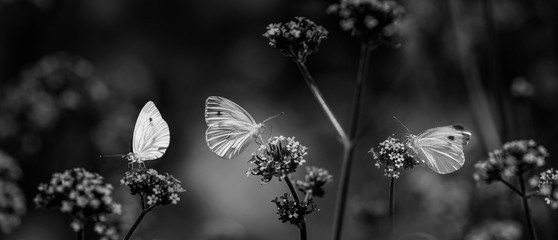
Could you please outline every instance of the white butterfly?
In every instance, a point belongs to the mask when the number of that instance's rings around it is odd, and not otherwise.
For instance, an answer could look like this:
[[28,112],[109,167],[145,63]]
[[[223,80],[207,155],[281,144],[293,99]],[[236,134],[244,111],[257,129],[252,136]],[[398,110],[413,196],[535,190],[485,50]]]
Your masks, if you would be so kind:
[[261,137],[263,131],[264,123],[278,115],[269,118],[258,124],[247,111],[234,102],[223,97],[215,96],[211,96],[207,98],[205,108],[205,118],[208,128],[205,135],[207,144],[210,149],[221,158],[231,159],[239,155],[249,144],[253,140],[258,141],[263,144]]
[[429,129],[416,136],[409,133],[406,142],[407,147],[414,151],[409,151],[421,160],[426,163],[429,168],[440,174],[445,174],[453,172],[459,169],[464,165],[465,159],[463,148],[469,141],[472,134],[460,125],[451,125],[447,126]]
[[170,142],[170,135],[169,126],[163,118],[153,102],[149,101],[144,106],[140,112],[136,122],[133,134],[133,151],[123,156],[127,158],[132,164],[136,162],[142,164],[144,161],[158,159],[166,152]]

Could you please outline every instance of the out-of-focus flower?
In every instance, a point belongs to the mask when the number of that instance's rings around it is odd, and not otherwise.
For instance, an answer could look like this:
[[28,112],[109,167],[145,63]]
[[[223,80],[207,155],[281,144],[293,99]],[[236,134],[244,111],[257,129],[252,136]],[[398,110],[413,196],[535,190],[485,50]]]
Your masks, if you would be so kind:
[[304,222],[304,216],[310,213],[315,209],[315,205],[313,203],[312,199],[308,199],[308,201],[304,201],[299,204],[294,200],[292,198],[289,194],[286,193],[282,196],[275,199],[271,201],[276,204],[278,209],[279,220],[283,222],[288,222],[300,228]]
[[2,151],[0,149],[0,233],[8,234],[13,229],[19,225],[22,217],[26,212],[26,200],[21,190],[16,182],[20,177],[21,179],[22,171],[16,163],[15,160]]
[[21,218],[26,212],[25,198],[21,190],[17,184],[13,182],[9,181],[4,181],[0,179],[0,233],[10,233],[12,229],[16,227],[20,224]]
[[359,36],[365,41],[372,44],[377,44],[390,38],[395,32],[395,27],[401,20],[405,12],[404,8],[396,2],[392,0],[341,0],[339,3],[330,5],[327,10],[328,13],[336,14],[341,18],[340,25],[343,30],[352,32],[350,35]]
[[537,192],[544,197],[545,202],[553,209],[558,209],[558,171],[551,168],[541,173],[537,176],[531,177],[530,184],[531,186],[537,188]]
[[489,153],[489,158],[481,161],[475,164],[476,171],[473,176],[476,181],[488,183],[499,179],[512,177],[529,170],[541,167],[545,164],[545,160],[549,155],[545,147],[539,145],[533,140],[519,140],[505,143],[502,148]]
[[514,79],[513,80],[511,87],[511,94],[513,97],[520,98],[528,98],[534,96],[535,92],[533,85],[524,78],[522,77],[518,77]]
[[89,110],[95,109],[96,104],[106,99],[107,95],[103,98],[96,97],[93,89],[106,88],[105,84],[98,78],[93,76],[93,65],[88,61],[80,57],[62,53],[47,55],[34,65],[23,71],[17,85],[3,87],[0,91],[0,140],[14,141],[25,153],[32,154],[37,152],[40,148],[42,140],[39,136],[41,131],[49,130],[56,125],[61,117],[67,112]]
[[386,199],[376,198],[371,198],[373,197],[359,195],[351,199],[350,202],[351,212],[358,221],[364,225],[370,226],[374,226],[376,228],[383,228],[383,226],[379,226],[385,224],[388,218],[389,214],[389,203]]
[[521,239],[522,233],[520,224],[514,221],[504,221],[488,220],[483,222],[473,229],[466,235],[465,240],[517,240]]
[[83,224],[87,219],[91,219],[96,223],[102,225],[106,225],[107,215],[114,213],[120,214],[121,210],[120,204],[114,202],[111,195],[113,188],[111,184],[105,183],[103,177],[96,173],[89,172],[82,168],[76,168],[60,173],[55,173],[48,184],[41,183],[38,188],[39,192],[34,199],[36,206],[40,208],[50,208],[54,207],[73,216],[74,220],[71,225],[74,231],[78,231],[83,228]]
[[156,170],[152,169],[139,168],[126,172],[125,177],[121,179],[121,184],[129,186],[132,195],[139,195],[147,200],[145,208],[146,209],[152,208],[156,206],[161,206],[171,204],[177,204],[180,200],[179,193],[187,191],[181,187],[181,182],[168,173],[164,175],[158,173]]
[[260,146],[257,153],[254,153],[249,163],[257,165],[256,167],[249,168],[247,172],[246,171],[247,176],[252,175],[258,175],[263,176],[261,180],[262,184],[269,182],[275,176],[280,180],[286,177],[287,175],[296,171],[297,167],[303,165],[306,161],[304,157],[307,155],[307,148],[301,144],[292,137],[275,136],[270,138],[266,144]]
[[312,21],[303,17],[296,17],[295,20],[284,23],[275,23],[267,25],[267,31],[262,35],[268,39],[271,46],[279,50],[284,56],[295,58],[293,59],[304,63],[308,55],[318,51],[318,48],[322,40],[327,37],[328,33],[326,29],[316,24]]
[[412,199],[413,204],[398,207],[401,212],[406,212],[414,218],[410,221],[421,221],[421,223],[416,223],[426,232],[436,232],[436,238],[441,239],[453,239],[454,236],[463,236],[470,220],[470,214],[469,210],[472,199],[472,186],[469,181],[456,179],[448,179],[441,175],[435,175],[431,174],[427,171],[413,171],[405,179],[408,191],[405,195],[408,195],[407,201]]
[[311,194],[311,196],[322,197],[324,196],[325,192],[323,188],[325,185],[332,182],[333,176],[325,169],[314,166],[309,166],[311,167],[306,167],[307,173],[304,181],[300,180],[297,180],[296,183],[297,186],[300,191],[306,194]]
[[421,162],[408,153],[407,149],[402,142],[398,139],[390,136],[385,140],[379,144],[379,151],[376,152],[373,148],[368,152],[373,154],[373,159],[376,160],[375,166],[379,168],[384,164],[384,175],[388,177],[397,179],[400,175],[400,168],[411,169],[420,164]]
[[22,171],[14,159],[1,150],[0,151],[0,180],[4,179],[5,180],[9,180],[11,181],[20,179],[22,175]]

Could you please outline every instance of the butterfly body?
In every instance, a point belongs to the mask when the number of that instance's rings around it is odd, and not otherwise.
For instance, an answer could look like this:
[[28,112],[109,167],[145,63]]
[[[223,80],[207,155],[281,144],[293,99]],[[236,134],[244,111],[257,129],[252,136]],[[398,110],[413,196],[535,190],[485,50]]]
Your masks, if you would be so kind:
[[158,159],[165,153],[170,143],[170,133],[168,125],[161,115],[153,102],[149,101],[144,106],[140,112],[134,128],[132,143],[132,152],[129,153],[123,156],[124,157],[133,163],[143,163],[143,161]]
[[440,127],[429,129],[418,135],[408,134],[407,138],[406,145],[411,151],[408,151],[419,159],[426,163],[429,168],[438,173],[443,174],[454,172],[464,165],[465,159],[463,148],[469,141],[472,134],[460,125],[450,125],[448,126]]
[[209,148],[221,158],[231,159],[237,156],[253,141],[258,141],[264,129],[264,123],[257,123],[249,113],[243,108],[234,102],[223,97],[215,96],[211,96],[207,98],[205,108],[205,118],[208,128],[206,131],[206,141]]

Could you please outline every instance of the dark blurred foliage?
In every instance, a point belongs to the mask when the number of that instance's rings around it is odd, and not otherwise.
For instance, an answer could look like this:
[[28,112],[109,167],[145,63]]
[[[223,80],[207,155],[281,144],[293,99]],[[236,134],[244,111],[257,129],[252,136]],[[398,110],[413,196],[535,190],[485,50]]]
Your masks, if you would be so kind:
[[[136,234],[144,239],[296,239],[298,234],[297,228],[278,222],[271,199],[288,189],[281,183],[273,182],[261,187],[258,179],[245,177],[250,153],[256,149],[253,145],[235,160],[225,161],[211,153],[204,140],[203,104],[209,95],[225,96],[243,106],[259,121],[283,111],[284,116],[271,120],[273,135],[295,136],[308,147],[307,164],[325,167],[334,176],[318,211],[307,217],[309,239],[327,239],[331,233],[342,149],[330,124],[312,97],[294,64],[268,45],[263,35],[269,23],[290,21],[296,16],[303,16],[326,28],[329,33],[317,52],[307,59],[308,67],[343,125],[348,125],[359,50],[359,41],[340,29],[338,18],[325,12],[334,1],[309,0],[301,1],[138,1],[110,0],[84,1],[56,0],[0,0],[0,149],[19,163],[24,176],[18,182],[28,200],[37,193],[37,185],[48,180],[52,173],[79,166],[99,173],[115,186],[115,200],[122,204],[123,220],[131,224],[139,212],[138,203],[118,181],[127,169],[126,161],[118,158],[98,158],[102,155],[130,152],[133,127],[139,110],[149,100],[153,100],[170,126],[172,139],[168,151],[161,159],[145,163],[150,167],[176,176],[187,191],[181,195],[180,204],[158,209],[146,217]],[[558,1],[476,0],[467,1],[401,0],[407,14],[401,28],[402,48],[380,47],[372,53],[363,120],[366,131],[357,148],[349,192],[351,206],[347,208],[344,239],[368,239],[378,234],[385,225],[385,211],[389,180],[376,168],[368,150],[391,134],[402,135],[406,131],[391,117],[396,116],[416,134],[430,127],[461,123],[473,133],[471,141],[465,148],[466,162],[462,169],[449,175],[438,175],[422,167],[404,172],[396,182],[396,202],[397,230],[400,237],[415,232],[427,233],[439,239],[462,239],[466,236],[488,236],[492,233],[525,225],[520,200],[504,187],[496,184],[476,186],[472,178],[473,165],[504,142],[517,139],[533,139],[550,151],[547,167],[557,167],[555,156],[558,152],[558,110],[557,19]],[[36,210],[27,202],[27,214],[6,239],[70,239],[74,237],[67,217],[56,211]],[[541,201],[530,201],[540,239],[555,239],[558,235],[555,225],[558,215]],[[521,227],[522,239],[526,239],[525,227]],[[302,167],[296,177],[303,178]]]

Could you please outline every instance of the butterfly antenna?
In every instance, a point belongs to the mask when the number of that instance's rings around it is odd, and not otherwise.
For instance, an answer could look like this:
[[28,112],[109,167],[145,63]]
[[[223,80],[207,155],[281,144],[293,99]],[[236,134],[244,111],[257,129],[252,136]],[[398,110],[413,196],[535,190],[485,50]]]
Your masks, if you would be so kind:
[[278,114],[273,116],[269,117],[262,122],[263,123],[264,123],[275,118],[280,116],[284,114],[284,112],[282,112]]
[[399,122],[407,131],[408,133],[412,133],[411,132],[397,117],[393,116],[393,118]]
[[110,155],[103,155],[99,156],[99,158],[112,157],[123,157],[126,155],[118,154],[114,154]]

